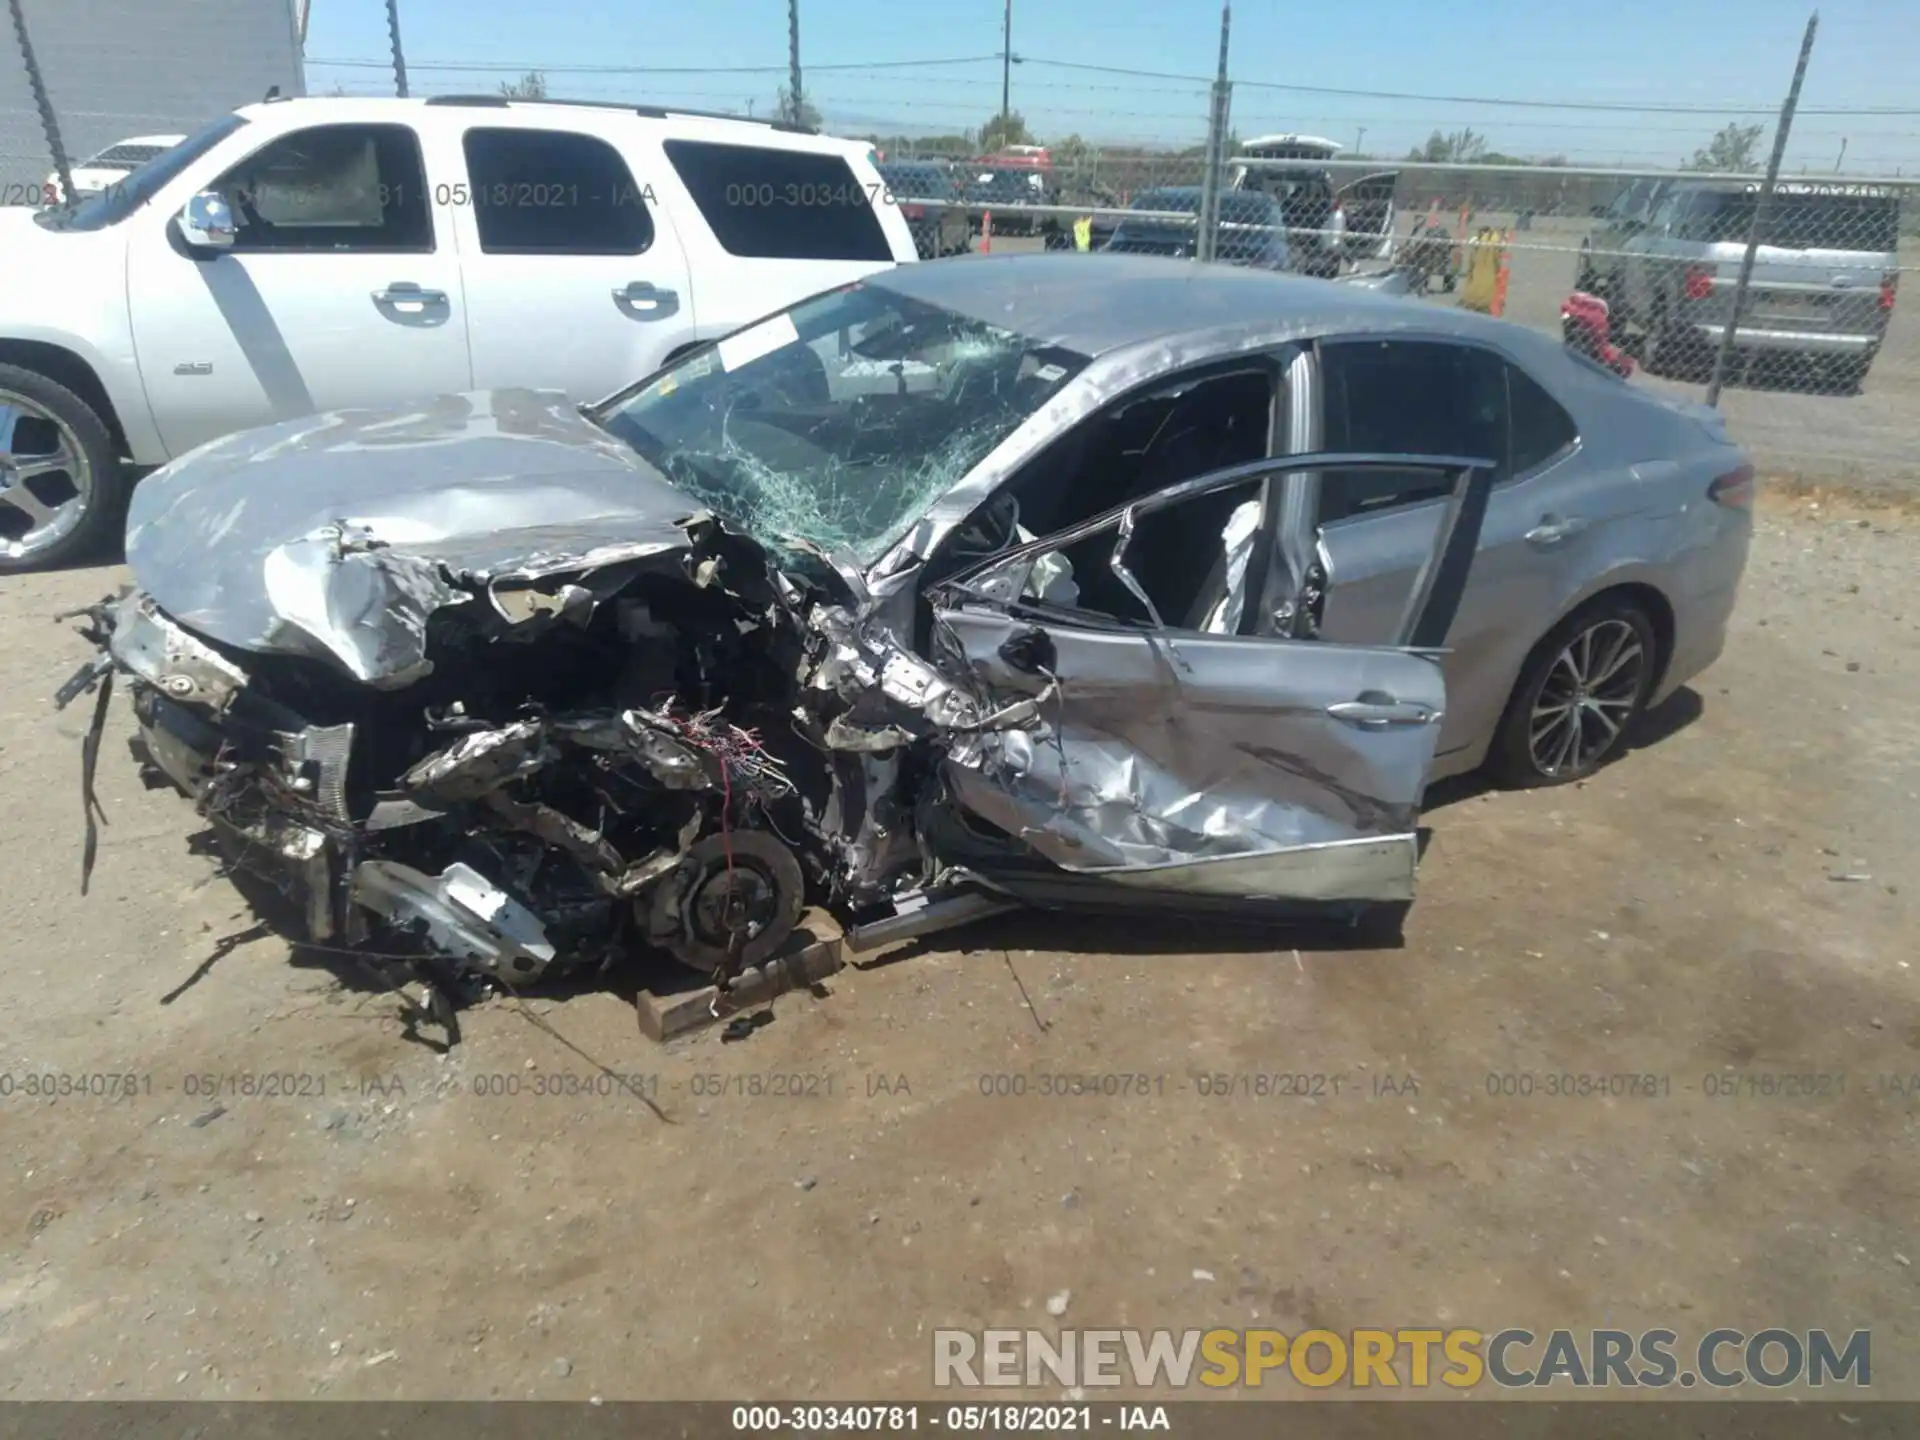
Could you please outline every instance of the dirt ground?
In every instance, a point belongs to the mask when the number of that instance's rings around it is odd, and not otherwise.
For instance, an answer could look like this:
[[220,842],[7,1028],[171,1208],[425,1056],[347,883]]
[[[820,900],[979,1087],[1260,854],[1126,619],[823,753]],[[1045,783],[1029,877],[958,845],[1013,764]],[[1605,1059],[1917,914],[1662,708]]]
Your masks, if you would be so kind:
[[[1000,1325],[1569,1326],[1871,1329],[1876,1393],[1920,1398],[1920,973],[1912,968],[1920,863],[1917,521],[1892,511],[1772,498],[1727,656],[1654,720],[1647,743],[1582,787],[1512,795],[1457,785],[1429,800],[1434,835],[1402,949],[1342,949],[1320,936],[1214,933],[1017,916],[779,1002],[773,1023],[732,1045],[712,1033],[656,1048],[614,990],[539,999],[535,1010],[571,1044],[651,1087],[668,1124],[505,1001],[468,1013],[465,1042],[448,1056],[403,1037],[391,998],[286,949],[185,841],[196,825],[183,800],[137,784],[118,701],[100,781],[108,819],[92,896],[80,898],[79,706],[56,716],[47,698],[83,653],[52,616],[120,583],[112,568],[0,582],[9,652],[0,753],[6,940],[0,974],[0,1162],[9,1181],[0,1276],[0,1392],[9,1397],[908,1397],[930,1393],[932,1328]],[[1548,1075],[1650,1076],[1639,1098],[1546,1097]],[[1045,1076],[1142,1076],[1114,1095],[1043,1094]],[[1814,1098],[1780,1094],[1779,1075],[1845,1077]],[[1327,1076],[1307,1098],[1262,1094],[1280,1074]]]

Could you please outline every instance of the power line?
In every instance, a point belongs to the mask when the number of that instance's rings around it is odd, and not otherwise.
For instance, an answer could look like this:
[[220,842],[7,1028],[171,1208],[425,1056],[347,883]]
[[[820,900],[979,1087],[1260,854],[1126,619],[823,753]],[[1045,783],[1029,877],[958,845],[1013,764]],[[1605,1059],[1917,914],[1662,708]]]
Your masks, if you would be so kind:
[[[1189,89],[1170,86],[1108,85],[1052,80],[1030,80],[1023,83],[1023,93],[1040,92],[1076,94],[1124,94],[1130,97],[1153,96],[1205,100],[1204,87]],[[1692,136],[1698,132],[1684,122],[1693,112],[1676,112],[1674,126],[1593,121],[1564,121],[1529,119],[1523,122],[1529,132],[1546,130],[1615,133],[1627,128],[1637,132],[1670,131],[1677,136]],[[931,88],[959,89],[985,97],[993,79],[985,75],[973,77],[875,74],[872,83],[879,85],[909,85],[920,91]],[[1853,138],[1910,138],[1914,132],[1901,130],[1864,131],[1853,127],[1813,129],[1796,125],[1795,136],[1830,135],[1836,137],[1845,134]],[[1487,123],[1484,115],[1431,116],[1423,113],[1401,120],[1405,125],[1478,126]],[[1305,115],[1289,112],[1293,124],[1350,123],[1355,117],[1351,115]],[[308,61],[309,66],[330,64],[385,69],[386,61]],[[763,67],[749,72],[695,70],[668,72],[695,75],[739,73],[777,73],[777,67]],[[1142,111],[1128,105],[1126,113],[1183,119],[1185,112]],[[438,61],[429,65],[413,64],[409,68],[451,72],[460,68]],[[1279,113],[1263,106],[1247,114]],[[580,67],[580,71],[555,73],[594,73],[596,67]],[[809,70],[835,70],[833,66],[808,66]],[[732,94],[732,91],[712,92],[675,92],[679,93]],[[1072,113],[1100,113],[1081,109]],[[1857,116],[1874,112],[1846,112]],[[1715,110],[1707,113],[1723,115],[1727,112]],[[872,96],[873,100],[885,100],[890,97]],[[1799,114],[1816,113],[1802,109]]]
[[[511,73],[645,75],[683,74],[688,75],[766,74],[786,75],[789,69],[784,65],[719,67],[690,67],[551,65],[530,63],[466,62],[408,62],[411,71]],[[971,64],[1000,60],[998,53],[993,55],[949,58],[808,65],[809,72],[856,72]],[[388,61],[361,59],[307,59],[306,66],[346,68],[387,68]]]
[[[1630,102],[1545,100],[1352,89],[1236,79],[1235,87],[1376,100],[1396,100],[1495,107],[1553,109],[1623,113],[1731,115],[1775,115],[1779,110],[1778,102],[1760,105],[1695,105],[1639,104]],[[1163,72],[1018,56],[1017,62],[1085,72],[1184,82],[1197,85],[1211,84],[1207,78],[1171,72]],[[1857,107],[1853,108],[1802,108],[1796,113],[1841,116],[1920,116],[1920,108],[1884,107]]]

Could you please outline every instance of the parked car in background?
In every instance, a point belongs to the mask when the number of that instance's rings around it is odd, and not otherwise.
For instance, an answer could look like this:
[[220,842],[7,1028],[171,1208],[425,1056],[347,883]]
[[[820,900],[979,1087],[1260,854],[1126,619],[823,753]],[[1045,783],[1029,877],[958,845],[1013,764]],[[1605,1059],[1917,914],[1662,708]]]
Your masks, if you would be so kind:
[[1596,209],[1594,226],[1578,247],[1574,283],[1575,291],[1605,296],[1611,291],[1616,291],[1627,244],[1646,228],[1659,200],[1672,181],[1662,177],[1644,177],[1625,184],[1606,206]]
[[971,230],[957,179],[949,164],[933,161],[888,161],[876,166],[890,203],[896,204],[911,233],[920,260],[968,252]]
[[[1041,206],[1053,203],[1054,192],[1048,170],[1031,164],[1008,165],[991,160],[961,167],[964,198],[970,207],[984,207],[993,213],[993,234],[1027,236],[1042,232],[1046,217],[1021,212],[1020,206]],[[978,208],[968,212],[972,234],[981,234],[983,215]]]
[[[1780,181],[1759,240],[1756,263],[1733,343],[1737,360],[1791,358],[1819,366],[1835,389],[1858,389],[1879,353],[1897,298],[1900,207],[1898,190],[1868,183]],[[1675,181],[1661,189],[1645,222],[1619,245],[1621,253],[1598,291],[1610,304],[1614,326],[1629,325],[1641,335],[1641,364],[1655,374],[1697,375],[1711,359],[1725,333],[1760,191],[1754,181]]]
[[1265,192],[1281,202],[1296,266],[1302,273],[1326,278],[1338,275],[1349,262],[1389,259],[1393,239],[1398,171],[1371,173],[1350,181],[1339,181],[1327,164],[1345,147],[1322,137],[1286,134],[1256,137],[1241,144],[1237,160],[1269,163],[1235,164],[1228,177],[1232,189]]
[[[511,390],[265,428],[181,459],[136,494],[127,535],[135,590],[91,612],[95,656],[61,691],[63,703],[118,671],[130,676],[142,754],[303,905],[310,940],[353,945],[389,924],[468,972],[518,983],[652,944],[705,975],[729,976],[772,955],[812,898],[856,925],[951,923],[1021,899],[1050,907],[1245,914],[1403,905],[1413,894],[1419,808],[1429,779],[1482,764],[1521,784],[1578,780],[1618,751],[1634,719],[1718,655],[1749,547],[1751,470],[1711,412],[1636,389],[1541,334],[1501,321],[1320,280],[1146,257],[1025,254],[992,261],[900,267],[809,299],[582,411],[558,396]],[[89,756],[110,709],[97,701]]]
[[[1130,216],[1122,219],[1103,248],[1110,252],[1195,258],[1202,193],[1199,187],[1167,187],[1138,192],[1129,209],[1150,213],[1137,220]],[[1219,223],[1214,256],[1222,262],[1279,270],[1290,268],[1289,238],[1279,202],[1262,193],[1224,191],[1220,194]],[[1163,217],[1172,214],[1195,217],[1191,223]]]
[[61,562],[96,548],[118,527],[127,481],[120,459],[154,466],[239,429],[323,412],[503,385],[554,388],[585,402],[799,298],[917,257],[912,234],[865,155],[867,146],[771,124],[651,108],[448,96],[422,100],[318,98],[266,101],[221,117],[92,199],[50,210],[0,212],[0,273],[34,281],[0,287],[0,571]]
[[55,205],[90,198],[121,182],[137,168],[184,140],[184,135],[135,136],[121,141],[69,167],[74,190],[71,197],[64,192],[57,170],[50,172],[43,183],[41,201],[45,205]]

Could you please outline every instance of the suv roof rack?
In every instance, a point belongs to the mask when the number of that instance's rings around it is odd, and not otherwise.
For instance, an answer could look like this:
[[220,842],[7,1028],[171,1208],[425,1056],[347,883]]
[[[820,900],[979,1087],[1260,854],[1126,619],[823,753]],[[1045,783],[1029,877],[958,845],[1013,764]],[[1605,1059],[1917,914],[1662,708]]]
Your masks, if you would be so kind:
[[813,135],[821,133],[809,127],[777,120],[680,107],[623,104],[619,102],[552,98],[530,99],[482,94],[452,94],[427,97],[424,103],[431,105],[488,108],[507,108],[515,104],[530,104],[574,107],[629,112],[646,118],[661,119],[671,116],[728,121],[745,125],[754,125],[786,133]]

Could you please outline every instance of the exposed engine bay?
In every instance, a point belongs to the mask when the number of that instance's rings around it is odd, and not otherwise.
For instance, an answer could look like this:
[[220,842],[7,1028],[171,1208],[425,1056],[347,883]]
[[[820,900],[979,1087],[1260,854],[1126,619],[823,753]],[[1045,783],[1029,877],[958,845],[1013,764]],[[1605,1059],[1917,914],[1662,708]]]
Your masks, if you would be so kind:
[[[848,916],[886,911],[892,892],[934,880],[935,866],[889,807],[913,803],[914,747],[924,739],[1039,723],[1040,704],[1023,699],[997,712],[856,616],[851,590],[822,555],[778,568],[759,545],[702,514],[684,521],[685,544],[487,575],[439,570],[430,603],[418,609],[419,653],[355,683],[333,654],[253,653],[196,636],[135,590],[88,608],[84,633],[104,650],[57,697],[63,705],[97,683],[101,696],[85,760],[89,829],[94,823],[92,776],[114,671],[129,673],[139,728],[134,747],[151,780],[184,789],[245,869],[269,879],[304,911],[306,940],[352,946],[404,937],[464,975],[519,985],[653,948],[720,982],[761,964],[788,939],[810,898]],[[367,566],[380,628],[403,618],[412,556],[342,534],[331,537],[333,563]]]

